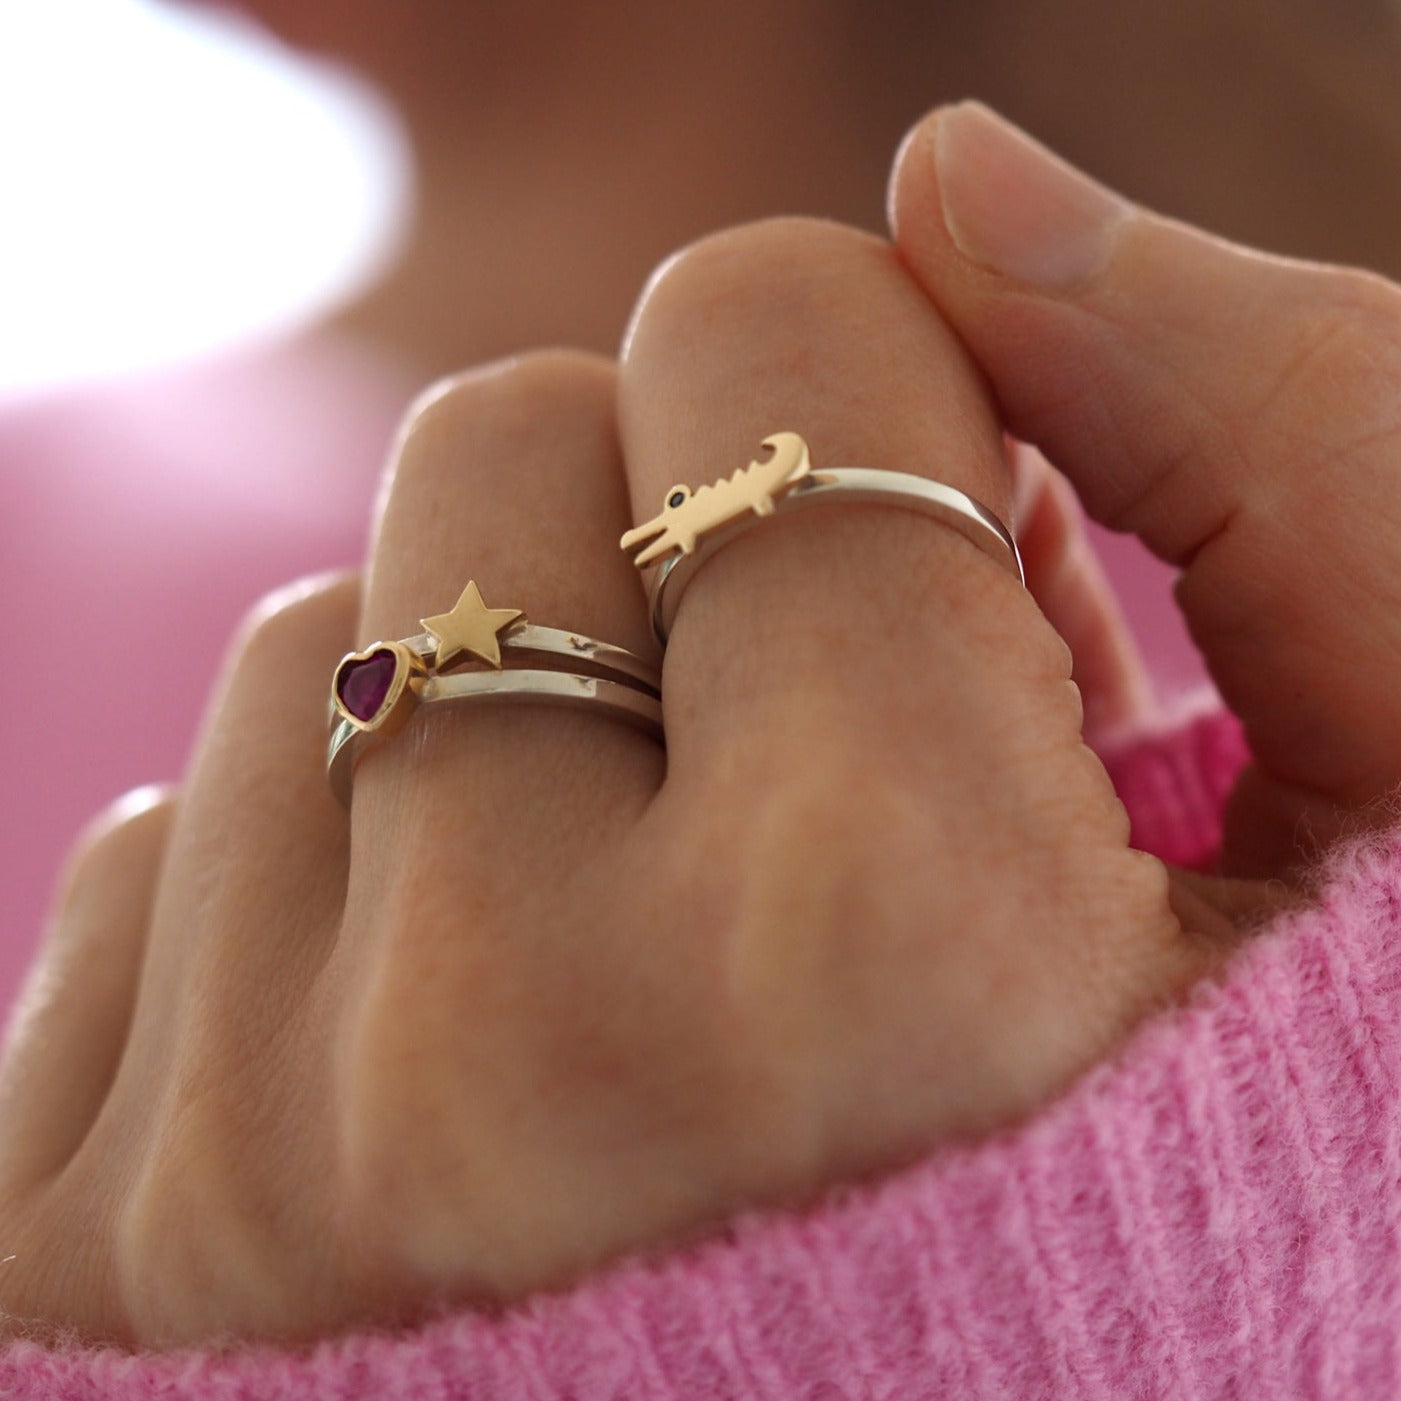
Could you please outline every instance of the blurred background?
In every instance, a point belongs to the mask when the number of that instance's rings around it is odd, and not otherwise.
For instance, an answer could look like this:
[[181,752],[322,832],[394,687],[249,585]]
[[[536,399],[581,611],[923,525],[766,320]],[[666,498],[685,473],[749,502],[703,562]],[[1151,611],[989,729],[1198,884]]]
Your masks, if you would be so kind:
[[[534,344],[575,344],[612,352],[646,273],[673,248],[715,227],[782,212],[824,215],[880,230],[885,176],[899,137],[930,106],[969,95],[986,100],[1100,178],[1152,206],[1265,249],[1401,272],[1401,0],[625,0],[596,4],[493,0],[264,0],[240,7],[119,0],[13,1],[0,10],[0,604],[9,675],[0,752],[0,1009],[35,946],[63,854],[86,817],[135,784],[178,778],[231,629],[260,594],[294,576],[360,560],[377,476],[400,413],[428,379]],[[1203,682],[1202,668],[1170,604],[1171,573],[1130,542],[1094,532],[1166,702]]]

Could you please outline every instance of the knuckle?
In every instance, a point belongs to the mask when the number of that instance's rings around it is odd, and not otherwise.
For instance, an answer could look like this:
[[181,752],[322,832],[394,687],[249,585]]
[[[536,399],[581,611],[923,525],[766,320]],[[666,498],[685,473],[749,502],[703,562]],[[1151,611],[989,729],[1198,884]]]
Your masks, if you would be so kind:
[[543,426],[562,419],[568,422],[606,414],[611,421],[616,372],[613,360],[590,352],[566,348],[547,348],[530,351],[447,377],[428,388],[409,409],[400,432],[394,481],[423,469],[424,463],[440,461],[444,446],[457,453],[469,450],[460,466],[471,467],[470,446],[475,439],[489,438],[492,446],[491,459],[499,459],[514,435],[537,436]]
[[[487,928],[474,924],[471,948],[448,938],[441,922],[407,896],[383,901],[372,916],[379,951],[361,990],[342,1009],[334,1066],[339,1172],[349,1216],[366,1224],[365,1253],[382,1268],[421,1277],[448,1276],[454,1265],[478,1257],[482,1243],[476,1236],[482,1203],[491,1201],[502,1126],[487,1118],[484,1102],[490,1097],[509,1098],[519,1083],[520,1057],[507,1041],[493,1041],[487,1032],[496,1002],[510,1003],[515,981],[472,957],[500,943]],[[502,1150],[524,1158],[522,1138],[531,1125],[529,1097],[524,1097]]]
[[[202,1303],[186,1298],[180,1282],[220,1279],[218,1306],[233,1315],[268,1282],[268,1251],[253,1250],[246,1203],[240,1203],[236,1177],[203,1123],[177,1115],[152,1146],[123,1201],[115,1223],[114,1258],[117,1291],[132,1325],[143,1334],[171,1329],[176,1335],[200,1328]],[[254,1269],[254,1253],[263,1257]]]
[[121,1337],[129,1330],[117,1302],[111,1298],[106,1268],[109,1246],[105,1204],[100,1187],[79,1198],[51,1184],[41,1191],[6,1196],[0,1203],[0,1229],[4,1235],[7,1262],[0,1274],[0,1340],[7,1342],[19,1335],[56,1344],[72,1337],[75,1324],[88,1334]]
[[[347,1242],[334,1175],[321,1169],[331,1155],[322,1112],[309,1103],[305,1085],[285,1084],[279,1067],[297,1063],[299,1047],[288,1041],[287,1058],[267,1050],[272,1039],[245,1037],[250,1018],[238,1018],[239,1030],[224,1028],[180,1045],[170,1080],[154,1095],[139,1147],[112,1218],[113,1283],[136,1332],[157,1343],[204,1337],[211,1326],[258,1333],[277,1330],[347,1266]],[[294,1140],[286,1136],[288,1122],[299,1126]],[[249,1151],[258,1145],[278,1144],[268,1151]]]
[[1016,863],[998,863],[996,835],[932,813],[894,771],[876,772],[840,759],[776,789],[757,804],[737,884],[735,914],[725,948],[734,1043],[748,1071],[736,1109],[748,1112],[748,1139],[793,1181],[856,1153],[862,1170],[904,1150],[908,1132],[939,1136],[964,1129],[976,1107],[940,1068],[955,1061],[971,1073],[996,1056],[1008,993],[1035,979],[1012,953],[1011,928],[1028,901]]
[[303,647],[309,634],[320,636],[332,630],[350,637],[361,585],[358,571],[337,570],[308,576],[272,590],[249,609],[236,630],[231,652],[238,666],[270,664],[276,668]]
[[581,444],[602,445],[602,456],[612,458],[616,432],[616,367],[613,361],[592,353],[566,349],[542,349],[506,359],[445,380],[428,390],[410,411],[402,427],[381,486],[376,558],[422,546],[424,521],[439,521],[442,502],[465,491],[493,492],[492,501],[502,501],[501,493],[540,479],[542,461],[553,471],[564,471],[581,460]]
[[[839,756],[819,759],[745,802],[752,812],[735,869],[734,917],[727,946],[727,985],[741,1035],[756,1060],[814,1069],[812,1061],[834,1046],[832,1038],[868,1005],[870,988],[890,971],[890,958],[909,936],[912,916],[932,911],[925,900],[911,898],[935,839],[927,813],[893,777]],[[807,1056],[793,1060],[791,1051],[806,1046]]]
[[1357,268],[1343,267],[1328,270],[1331,286],[1331,300],[1339,314],[1355,320],[1372,334],[1388,338],[1395,344],[1401,344],[1401,286],[1376,273]]
[[1376,274],[1353,268],[1329,268],[1321,272],[1322,296],[1302,300],[1295,308],[1293,328],[1284,345],[1284,364],[1267,400],[1268,405],[1285,404],[1312,422],[1313,409],[1323,398],[1319,393],[1297,393],[1300,383],[1315,379],[1328,385],[1329,418],[1369,435],[1375,428],[1378,412],[1394,412],[1396,375],[1401,369],[1401,288]]
[[705,997],[682,992],[671,960],[634,956],[626,977],[615,977],[598,946],[572,948],[560,929],[474,928],[471,943],[439,937],[419,917],[401,931],[395,916],[384,952],[342,1025],[337,1062],[337,1133],[348,1212],[367,1223],[366,1252],[388,1276],[443,1282],[504,1297],[547,1282],[556,1271],[619,1247],[636,1225],[619,1177],[646,1182],[650,1163],[691,1161],[697,1191],[734,1137],[716,1128],[725,1113],[726,1080],[714,1067],[726,1057]]
[[712,310],[727,297],[749,298],[761,290],[771,310],[774,298],[791,303],[815,294],[830,296],[832,260],[886,254],[886,246],[873,235],[830,221],[810,217],[782,216],[742,225],[706,236],[672,254],[653,271],[640,298],[626,342],[630,346],[655,326],[693,317],[699,307]]
[[732,948],[734,987],[752,992],[751,979],[758,974],[762,985],[784,977],[782,964],[803,973],[802,986],[829,991],[858,972],[863,957],[892,932],[893,909],[887,877],[894,854],[905,848],[913,831],[929,837],[929,820],[894,779],[841,757],[815,761],[748,801],[751,811],[743,851],[737,864],[737,894]]
[[93,881],[101,882],[105,871],[124,867],[136,856],[162,840],[172,818],[178,796],[178,788],[171,784],[153,783],[130,790],[109,804],[90,820],[75,840],[68,857],[61,883],[66,898],[71,897],[79,887]]
[[[1256,469],[1261,476],[1277,477],[1281,462],[1315,463],[1321,458],[1346,466],[1358,492],[1374,490],[1381,508],[1394,512],[1392,449],[1401,438],[1395,386],[1401,373],[1401,287],[1363,270],[1331,267],[1319,270],[1312,294],[1294,299],[1271,369],[1248,417],[1251,430],[1266,429]],[[1354,499],[1335,495],[1334,472],[1293,472],[1293,512],[1301,530],[1316,538],[1319,521],[1335,516],[1339,504]]]
[[[961,1132],[1012,1116],[1061,1083],[1101,1047],[1136,975],[1138,941],[1106,943],[1095,931],[1127,925],[1166,931],[1160,880],[1137,853],[1117,854],[1100,826],[1047,811],[1036,821],[1005,793],[959,802],[955,791],[935,811],[898,774],[836,759],[748,804],[753,814],[736,885],[735,914],[725,947],[733,1018],[751,1070],[751,1094],[765,1099],[764,1123],[782,1123],[782,1135],[819,1153],[860,1126],[864,1143],[917,1122],[925,1133]],[[884,1120],[872,1119],[859,1087],[909,1085],[909,1103]],[[966,1068],[967,1081],[938,1072],[953,1061]]]

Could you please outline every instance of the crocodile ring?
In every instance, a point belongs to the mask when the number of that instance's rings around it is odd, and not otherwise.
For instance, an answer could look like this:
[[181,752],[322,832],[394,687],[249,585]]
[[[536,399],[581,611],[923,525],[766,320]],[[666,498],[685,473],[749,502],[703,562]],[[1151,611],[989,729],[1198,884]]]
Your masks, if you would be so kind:
[[822,503],[870,503],[890,505],[933,517],[953,527],[1011,572],[1024,586],[1025,578],[1016,542],[1002,521],[986,506],[951,486],[907,473],[863,468],[813,469],[805,440],[797,433],[787,431],[770,434],[761,445],[771,455],[695,491],[681,484],[668,491],[661,513],[624,534],[619,544],[640,569],[662,560],[651,585],[651,622],[656,637],[665,646],[683,593],[702,561],[767,515]]
[[352,772],[367,748],[398,733],[420,704],[449,701],[488,700],[587,707],[662,739],[660,677],[657,670],[627,650],[579,634],[530,624],[520,610],[487,608],[474,580],[469,582],[451,611],[419,620],[427,631],[404,640],[375,642],[342,658],[333,673],[328,709],[327,775],[333,790],[342,804],[349,805]]

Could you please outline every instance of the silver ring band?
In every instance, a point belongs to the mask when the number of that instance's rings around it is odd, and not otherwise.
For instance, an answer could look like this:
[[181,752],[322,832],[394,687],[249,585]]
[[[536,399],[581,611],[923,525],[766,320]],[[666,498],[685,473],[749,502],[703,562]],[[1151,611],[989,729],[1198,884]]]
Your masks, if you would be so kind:
[[[575,633],[532,624],[522,620],[499,635],[503,652],[539,663],[546,668],[580,672],[605,678],[622,676],[643,687],[659,692],[660,678],[656,669],[626,649]],[[404,640],[406,645],[426,658],[436,652],[437,640],[425,632]]]
[[[655,693],[660,694],[660,676],[656,669],[628,650],[577,633],[535,625],[522,620],[500,634],[501,650],[515,660],[535,662],[541,668],[597,676],[603,679],[622,679]],[[418,655],[427,665],[436,655],[439,640],[424,632],[402,640],[402,644]],[[328,722],[336,723],[337,709],[333,693],[328,702]]]
[[410,720],[419,704],[472,699],[585,706],[638,726],[662,739],[659,671],[626,650],[576,633],[530,624],[519,609],[487,607],[476,583],[470,579],[451,610],[419,620],[426,631],[406,639],[375,642],[342,658],[333,673],[329,700],[327,774],[337,798],[348,807],[354,767],[363,751],[395,735]]
[[[907,473],[863,468],[838,468],[821,470],[813,469],[771,499],[774,514],[823,503],[882,504],[927,515],[953,527],[1025,584],[1024,572],[1015,540],[999,518],[980,502],[951,486]],[[661,563],[651,588],[651,621],[655,636],[665,646],[683,594],[700,564],[719,548],[758,524],[765,516],[747,511],[699,538],[692,552],[675,554]]]
[[[629,723],[659,741],[663,739],[662,708],[656,692],[601,678],[553,670],[512,669],[499,671],[465,671],[425,677],[415,685],[419,705],[444,702],[487,701],[553,705],[588,709],[607,718]],[[380,737],[343,719],[332,729],[327,750],[327,773],[333,792],[342,805],[349,807],[352,771],[367,749],[380,741]]]

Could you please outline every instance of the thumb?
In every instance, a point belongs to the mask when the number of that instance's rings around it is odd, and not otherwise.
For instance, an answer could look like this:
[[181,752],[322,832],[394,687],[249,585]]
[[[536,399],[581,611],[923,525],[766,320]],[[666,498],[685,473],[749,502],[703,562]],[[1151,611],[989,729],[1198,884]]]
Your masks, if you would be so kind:
[[938,110],[913,130],[898,156],[889,195],[895,239],[905,262],[988,375],[1010,431],[1041,448],[1073,484],[1090,515],[1111,528],[1134,532],[1160,557],[1182,568],[1175,594],[1222,695],[1243,720],[1254,758],[1227,808],[1224,867],[1249,876],[1287,873],[1359,818],[1388,815],[1379,800],[1401,779],[1401,383],[1401,289],[1370,274],[1265,256],[1149,213],[1080,174],[976,102]]

